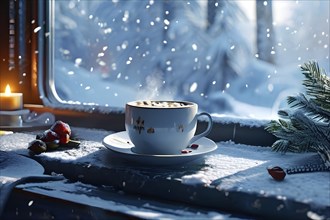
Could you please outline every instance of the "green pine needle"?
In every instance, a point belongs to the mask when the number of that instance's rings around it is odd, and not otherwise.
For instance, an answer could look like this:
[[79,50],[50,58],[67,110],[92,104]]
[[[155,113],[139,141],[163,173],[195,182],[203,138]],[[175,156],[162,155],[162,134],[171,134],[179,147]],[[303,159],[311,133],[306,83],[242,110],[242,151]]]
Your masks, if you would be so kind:
[[330,111],[330,79],[325,72],[325,70],[319,68],[318,63],[316,62],[310,62],[305,64],[305,65],[301,67],[302,72],[305,77],[305,81],[304,79],[303,84],[306,88],[306,91],[307,95],[311,96],[315,101],[321,107],[328,111]]
[[281,110],[277,113],[281,118],[277,120],[273,120],[269,122],[265,129],[277,137],[278,139],[272,146],[272,150],[285,153],[289,151],[296,152],[317,151],[322,158],[326,166],[330,166],[330,79],[327,75],[324,70],[320,68],[317,62],[313,61],[303,64],[301,70],[305,77],[303,84],[306,89],[306,94],[300,94],[296,96],[291,96],[287,97],[287,102],[291,110]]
[[272,145],[274,151],[280,152],[284,153],[287,152],[290,144],[288,141],[280,139],[281,140],[277,140],[273,145],[273,147]]

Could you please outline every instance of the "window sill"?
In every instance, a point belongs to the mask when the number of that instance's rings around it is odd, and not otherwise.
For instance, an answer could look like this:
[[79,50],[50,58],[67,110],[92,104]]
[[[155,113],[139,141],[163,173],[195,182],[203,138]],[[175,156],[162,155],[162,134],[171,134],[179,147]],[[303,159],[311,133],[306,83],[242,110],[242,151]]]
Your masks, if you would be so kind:
[[[49,112],[55,115],[56,120],[61,120],[68,123],[73,126],[78,127],[100,129],[117,132],[125,130],[124,122],[125,114],[116,112],[104,114],[105,113],[75,111],[73,110],[64,110],[51,108],[39,105],[25,105],[25,108],[38,113]],[[222,141],[228,141],[230,140],[236,143],[259,146],[271,146],[276,141],[276,137],[264,130],[264,126],[250,126],[246,124],[238,123],[236,119],[231,123],[227,118],[224,124],[220,118],[214,122],[212,132],[207,136],[215,142]],[[199,121],[197,129],[197,133],[198,133],[206,129],[207,124],[203,121]]]
[[[313,213],[320,215],[329,215],[329,205],[324,200],[329,190],[324,182],[329,177],[329,173],[309,173],[289,176],[282,182],[275,181],[269,176],[266,169],[268,165],[282,163],[286,165],[300,161],[304,161],[312,155],[308,154],[289,154],[283,155],[272,152],[267,148],[251,146],[247,147],[228,142],[218,142],[218,150],[202,159],[189,163],[171,167],[147,166],[120,159],[117,154],[105,148],[101,143],[103,138],[112,132],[108,131],[73,127],[73,131],[78,137],[83,139],[79,148],[45,153],[32,157],[28,154],[27,143],[35,138],[34,134],[14,133],[16,134],[0,137],[0,144],[3,150],[12,152],[27,156],[39,162],[45,169],[46,174],[56,173],[61,174],[71,182],[82,182],[82,187],[86,187],[86,193],[81,196],[88,196],[89,205],[103,208],[103,204],[112,199],[106,196],[107,190],[106,186],[110,186],[118,192],[118,190],[139,198],[150,198],[168,203],[177,202],[183,206],[192,207],[220,212],[233,213],[265,218],[295,218],[304,219],[308,214]],[[59,199],[66,199],[78,203],[82,203],[79,193],[61,188],[58,184],[46,185],[39,183],[18,186],[24,190],[46,195]],[[66,197],[61,198],[63,193],[72,194],[70,198]],[[305,191],[299,194],[301,186]],[[318,190],[317,196],[313,197],[317,188]],[[298,194],[291,194],[294,190]],[[166,209],[160,212],[166,213]],[[110,210],[115,207],[109,207]]]

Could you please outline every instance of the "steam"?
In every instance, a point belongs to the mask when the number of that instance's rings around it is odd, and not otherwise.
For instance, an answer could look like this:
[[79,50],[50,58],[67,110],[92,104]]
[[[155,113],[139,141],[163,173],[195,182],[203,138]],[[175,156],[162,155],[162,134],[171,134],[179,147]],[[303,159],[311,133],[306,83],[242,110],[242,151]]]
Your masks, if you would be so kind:
[[136,99],[139,100],[165,100],[169,101],[174,100],[175,92],[175,90],[172,90],[167,87],[166,82],[163,77],[160,71],[147,76],[145,80],[145,84],[141,86],[138,92]]

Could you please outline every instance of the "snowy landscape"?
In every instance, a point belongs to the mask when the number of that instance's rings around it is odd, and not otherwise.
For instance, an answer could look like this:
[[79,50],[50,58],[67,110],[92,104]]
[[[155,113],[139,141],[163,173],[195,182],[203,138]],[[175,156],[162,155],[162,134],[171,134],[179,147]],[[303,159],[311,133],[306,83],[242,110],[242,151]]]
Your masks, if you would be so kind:
[[[7,200],[15,187],[14,195],[21,191],[47,196],[53,200],[62,200],[65,207],[71,202],[91,208],[113,211],[144,219],[244,219],[250,218],[307,219],[328,219],[330,215],[329,129],[329,122],[326,117],[308,126],[291,126],[301,130],[285,130],[286,137],[312,148],[307,152],[301,151],[282,153],[273,151],[269,144],[272,140],[264,128],[270,119],[277,117],[278,110],[288,108],[286,97],[304,91],[300,66],[313,59],[329,74],[329,13],[330,1],[318,0],[276,0],[259,2],[259,7],[273,7],[273,16],[269,27],[269,17],[257,18],[256,0],[214,0],[210,8],[207,0],[124,0],[58,0],[50,3],[53,8],[50,29],[45,35],[50,44],[50,88],[58,102],[50,103],[45,99],[45,103],[59,108],[72,107],[80,110],[123,111],[126,102],[139,99],[186,100],[198,103],[200,111],[211,112],[215,122],[221,122],[214,130],[218,139],[207,142],[215,145],[214,151],[187,162],[162,166],[158,164],[150,165],[145,158],[149,157],[159,161],[159,155],[136,154],[131,148],[125,153],[108,148],[103,140],[116,132],[95,127],[91,128],[74,127],[65,135],[77,144],[72,148],[67,141],[63,146],[57,139],[44,144],[54,147],[37,153],[31,149],[31,145],[44,128],[55,121],[55,116],[48,112],[40,115],[34,112],[24,122],[32,127],[25,127],[21,130],[0,134],[0,215],[12,208],[16,217],[26,217],[24,211],[41,206],[32,199],[19,211],[16,199],[10,208]],[[279,179],[274,177],[269,170],[280,166],[288,176]],[[298,112],[288,111],[287,118],[303,114],[301,107]],[[197,144],[200,150],[207,149],[206,144]],[[91,123],[93,115],[80,123]],[[168,161],[176,155],[162,155]],[[77,115],[71,121],[80,120],[83,116]],[[308,113],[313,119],[322,116]],[[37,126],[46,119],[47,123],[41,127]],[[327,170],[315,168],[327,165]],[[308,133],[310,127],[318,132]],[[192,158],[191,150],[186,157]],[[297,146],[287,140],[288,145]],[[266,145],[261,139],[268,139]],[[34,217],[31,210],[28,217]],[[128,144],[130,140],[119,142]],[[48,208],[56,208],[56,203]],[[41,31],[39,26],[34,32]]]
[[[274,59],[274,64],[258,59],[256,44],[256,18],[254,1],[224,1],[224,3],[215,5],[216,14],[213,25],[208,26],[206,5],[208,1],[174,1],[168,4],[161,1],[114,1],[55,1],[55,27],[50,36],[54,39],[54,62],[55,86],[58,97],[63,103],[124,108],[125,102],[140,99],[165,99],[190,100],[198,103],[201,110],[207,111],[216,115],[227,115],[261,119],[275,118],[278,110],[286,107],[286,96],[303,92],[301,84],[303,78],[299,66],[311,60],[315,60],[329,73],[329,1],[273,1],[273,18],[274,40],[271,53]],[[269,28],[263,32],[268,36]]]

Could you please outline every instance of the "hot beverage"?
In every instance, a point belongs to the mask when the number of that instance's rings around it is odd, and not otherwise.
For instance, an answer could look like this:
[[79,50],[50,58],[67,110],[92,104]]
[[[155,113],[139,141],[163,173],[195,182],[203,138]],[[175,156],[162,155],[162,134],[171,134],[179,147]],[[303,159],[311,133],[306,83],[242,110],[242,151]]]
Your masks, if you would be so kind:
[[[132,142],[135,146],[134,149],[136,153],[149,154],[178,154],[189,145],[198,139],[207,135],[211,131],[212,125],[212,119],[210,115],[205,112],[198,114],[198,107],[196,103],[183,101],[155,101],[144,100],[140,101],[134,101],[126,104],[125,115],[125,127]],[[208,126],[206,130],[200,134],[195,135],[197,124],[197,118],[202,115],[208,116]]]
[[[185,107],[189,106],[189,104],[184,102],[168,101],[136,101],[136,106],[146,107],[157,108],[176,108]],[[131,104],[134,105],[134,102]]]

